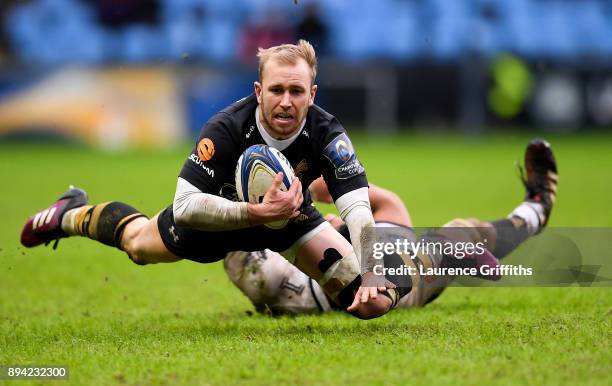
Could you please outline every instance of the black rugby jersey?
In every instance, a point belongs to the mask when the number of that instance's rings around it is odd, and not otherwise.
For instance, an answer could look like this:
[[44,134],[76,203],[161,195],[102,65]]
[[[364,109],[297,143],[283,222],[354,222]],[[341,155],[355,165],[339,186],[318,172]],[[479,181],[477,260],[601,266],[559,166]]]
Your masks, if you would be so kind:
[[[238,159],[245,149],[256,144],[266,144],[256,125],[255,112],[258,105],[256,96],[253,94],[234,103],[209,119],[202,129],[192,153],[188,157],[180,173],[180,177],[186,180],[203,192],[220,196],[236,201],[235,172]],[[356,189],[368,186],[367,179],[363,168],[357,157],[345,130],[336,118],[318,106],[314,105],[309,108],[304,126],[298,137],[282,152],[292,166],[296,176],[302,181],[304,197],[304,206],[312,203],[308,189],[311,182],[322,175],[334,200],[346,193]]]

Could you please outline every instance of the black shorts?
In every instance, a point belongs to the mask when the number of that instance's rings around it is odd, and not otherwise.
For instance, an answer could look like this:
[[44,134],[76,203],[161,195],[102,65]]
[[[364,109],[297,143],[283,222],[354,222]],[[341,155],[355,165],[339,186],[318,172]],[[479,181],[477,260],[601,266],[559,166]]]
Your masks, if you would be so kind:
[[305,205],[303,211],[297,219],[292,221],[284,228],[275,230],[264,226],[259,226],[236,230],[224,231],[202,231],[177,225],[174,220],[173,209],[171,205],[159,214],[157,223],[159,232],[166,248],[178,257],[202,263],[212,263],[223,259],[228,252],[235,251],[257,251],[268,249],[279,252],[289,249],[301,237],[325,221],[320,213],[312,205]]

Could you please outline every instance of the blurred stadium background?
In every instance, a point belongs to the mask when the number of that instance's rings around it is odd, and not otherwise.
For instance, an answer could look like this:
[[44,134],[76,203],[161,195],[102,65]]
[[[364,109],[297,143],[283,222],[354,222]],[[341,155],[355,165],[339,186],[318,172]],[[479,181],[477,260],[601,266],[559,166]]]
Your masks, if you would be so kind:
[[353,0],[299,1],[297,7],[292,0],[2,0],[0,10],[0,138],[59,137],[111,149],[170,146],[190,139],[212,113],[250,92],[256,75],[255,49],[305,37],[316,45],[320,56],[319,103],[338,117],[349,128],[381,133],[442,128],[475,136],[494,129],[515,128],[553,132],[609,131],[612,127],[612,2],[604,0]]

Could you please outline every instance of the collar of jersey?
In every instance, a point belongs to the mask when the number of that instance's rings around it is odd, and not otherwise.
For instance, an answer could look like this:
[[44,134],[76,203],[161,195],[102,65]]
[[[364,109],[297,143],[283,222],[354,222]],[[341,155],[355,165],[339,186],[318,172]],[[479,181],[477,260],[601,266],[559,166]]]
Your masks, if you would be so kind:
[[259,119],[260,109],[259,105],[256,109],[255,114],[256,125],[260,134],[266,143],[268,145],[277,149],[277,150],[282,151],[292,144],[301,133],[304,127],[306,121],[305,117],[301,124],[301,125],[294,135],[286,139],[280,140],[273,138],[265,129]]

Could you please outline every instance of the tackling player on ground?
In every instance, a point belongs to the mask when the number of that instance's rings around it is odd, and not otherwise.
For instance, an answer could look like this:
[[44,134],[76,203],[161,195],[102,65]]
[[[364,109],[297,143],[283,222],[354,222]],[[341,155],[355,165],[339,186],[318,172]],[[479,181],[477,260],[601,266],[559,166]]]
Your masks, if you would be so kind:
[[[484,242],[495,257],[487,255],[473,256],[465,263],[477,266],[485,264],[492,266],[498,264],[497,258],[505,257],[529,237],[538,233],[547,225],[555,199],[557,188],[557,169],[554,156],[548,143],[541,140],[532,140],[527,147],[525,155],[526,177],[522,171],[521,176],[526,189],[525,200],[505,219],[489,222],[472,219],[455,219],[444,225],[440,232],[450,239],[473,242]],[[277,314],[288,313],[292,314],[325,312],[335,309],[334,303],[329,301],[318,284],[285,260],[280,254],[267,250],[257,252],[231,252],[224,261],[225,269],[230,279],[250,300],[259,312]],[[369,196],[374,218],[384,235],[387,228],[393,231],[388,234],[390,242],[396,237],[413,240],[412,223],[406,207],[398,196],[388,190],[370,185]],[[390,278],[397,286],[400,296],[397,307],[407,307],[422,306],[434,300],[454,278],[449,276],[433,278],[419,276],[416,269],[417,274],[402,278]],[[413,260],[409,255],[402,255],[400,264],[408,266],[421,265],[426,268],[445,266],[458,262],[450,256],[425,255],[421,253]],[[318,179],[310,187],[315,200],[328,203],[332,202],[324,182]],[[342,219],[328,214],[327,219],[337,229],[347,237]],[[495,281],[499,277],[484,277]],[[388,266],[394,265],[390,260]]]
[[[109,202],[87,206],[87,194],[82,190],[73,187],[52,205],[32,216],[22,229],[21,242],[25,247],[33,247],[69,236],[84,236],[125,251],[136,264],[149,264],[187,259],[203,263],[219,261],[229,252],[237,250],[254,251],[267,249],[282,252],[300,269],[316,281],[333,301],[359,318],[372,318],[385,314],[398,299],[398,292],[391,283],[378,280],[375,285],[369,256],[364,256],[362,265],[361,252],[373,243],[367,230],[375,224],[369,204],[367,179],[344,128],[333,116],[314,104],[316,92],[316,57],[313,47],[302,39],[297,45],[288,44],[259,50],[259,80],[254,83],[254,94],[235,103],[213,116],[204,126],[194,148],[180,172],[173,204],[150,219],[132,206],[119,202]],[[278,176],[260,204],[235,202],[234,173],[238,159],[243,151],[254,144],[267,144],[281,151],[291,164],[297,177],[286,192],[279,190],[282,174]],[[307,187],[320,176],[324,178],[332,198],[351,235],[351,244],[325,221],[313,206]],[[288,225],[278,231],[259,225],[291,218]]]

